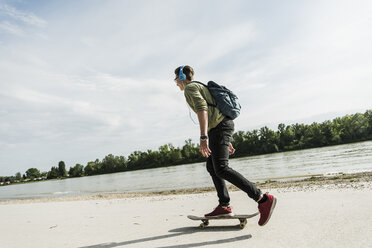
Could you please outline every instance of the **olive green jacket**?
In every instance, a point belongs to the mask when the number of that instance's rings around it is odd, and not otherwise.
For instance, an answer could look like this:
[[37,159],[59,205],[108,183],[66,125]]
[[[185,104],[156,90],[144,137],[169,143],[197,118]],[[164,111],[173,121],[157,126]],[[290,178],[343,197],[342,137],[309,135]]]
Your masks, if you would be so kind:
[[205,110],[208,112],[208,132],[213,128],[217,126],[225,117],[217,108],[212,106],[208,106],[208,103],[214,105],[215,105],[215,101],[206,87],[198,83],[189,82],[186,86],[184,92],[185,97],[187,102],[194,112],[197,113],[198,111]]

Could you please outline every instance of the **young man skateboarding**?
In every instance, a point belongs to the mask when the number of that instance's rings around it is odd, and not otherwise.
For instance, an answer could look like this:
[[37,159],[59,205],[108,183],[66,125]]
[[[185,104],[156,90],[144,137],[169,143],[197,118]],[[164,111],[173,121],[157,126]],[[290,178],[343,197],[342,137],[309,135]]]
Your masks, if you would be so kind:
[[194,70],[189,66],[180,66],[175,71],[176,78],[174,79],[177,85],[184,93],[186,100],[189,105],[198,116],[200,131],[200,150],[203,156],[207,158],[206,167],[211,176],[218,195],[219,204],[211,213],[205,214],[206,217],[217,216],[232,215],[232,211],[230,205],[230,197],[224,180],[226,180],[240,189],[247,193],[249,197],[258,202],[258,207],[260,214],[260,218],[258,224],[262,226],[268,222],[275,207],[276,202],[276,198],[268,193],[264,194],[252,183],[245,178],[239,173],[228,166],[229,155],[233,154],[235,150],[230,142],[234,131],[234,121],[223,115],[216,107],[207,105],[215,105],[215,101],[206,87],[198,83],[193,82]]

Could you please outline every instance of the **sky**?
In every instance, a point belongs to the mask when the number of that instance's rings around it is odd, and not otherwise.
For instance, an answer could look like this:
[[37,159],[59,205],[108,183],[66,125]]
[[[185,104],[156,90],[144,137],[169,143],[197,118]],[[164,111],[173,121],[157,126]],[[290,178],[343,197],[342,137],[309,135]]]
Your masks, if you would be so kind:
[[[367,0],[262,1],[238,0],[227,1],[213,0],[160,0],[154,1],[138,0],[108,1],[88,0],[12,1],[0,0],[0,176],[10,176],[34,167],[46,172],[63,160],[67,168],[103,158],[109,154],[127,156],[134,151],[157,150],[159,146],[169,143],[181,147],[188,138],[198,142],[199,127],[192,122],[183,94],[174,83],[174,69],[182,64],[194,67],[196,80],[206,82],[210,80],[225,85],[237,94],[242,106],[242,112],[235,122],[235,129],[246,131],[266,126],[276,130],[278,123],[290,124],[318,122],[372,109],[371,95],[372,91],[372,2]],[[192,119],[197,120],[196,114],[192,113]]]

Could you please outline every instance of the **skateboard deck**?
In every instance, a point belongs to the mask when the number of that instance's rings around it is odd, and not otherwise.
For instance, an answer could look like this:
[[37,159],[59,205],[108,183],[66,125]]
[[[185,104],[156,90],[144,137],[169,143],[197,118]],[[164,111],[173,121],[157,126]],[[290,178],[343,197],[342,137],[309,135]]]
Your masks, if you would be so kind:
[[257,212],[249,215],[237,214],[230,216],[224,216],[210,217],[200,216],[188,215],[187,217],[192,220],[199,220],[203,222],[198,226],[202,229],[209,225],[209,220],[219,220],[234,219],[238,219],[240,222],[240,228],[242,229],[246,226],[247,222],[247,219],[257,216],[259,213],[260,212]]

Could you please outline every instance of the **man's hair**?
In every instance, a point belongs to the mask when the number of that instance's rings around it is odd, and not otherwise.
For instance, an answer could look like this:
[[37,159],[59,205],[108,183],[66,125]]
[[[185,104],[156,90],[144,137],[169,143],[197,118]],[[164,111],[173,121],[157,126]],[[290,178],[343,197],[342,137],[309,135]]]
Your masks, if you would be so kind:
[[[187,65],[186,64],[183,68],[183,72],[186,76],[187,80],[193,81],[191,80],[193,80],[194,72],[193,68]],[[175,69],[176,79],[179,75],[179,74],[181,66]]]

